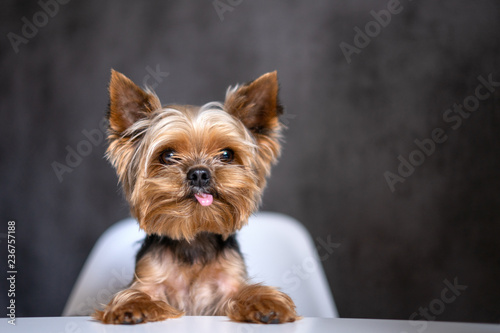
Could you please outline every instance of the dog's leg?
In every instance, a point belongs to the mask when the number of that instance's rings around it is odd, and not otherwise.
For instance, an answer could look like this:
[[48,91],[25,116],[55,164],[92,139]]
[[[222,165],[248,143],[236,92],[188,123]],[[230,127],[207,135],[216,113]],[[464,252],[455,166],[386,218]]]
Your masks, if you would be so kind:
[[172,300],[176,300],[177,292],[181,291],[174,288],[169,288],[168,280],[176,271],[174,267],[170,265],[171,261],[165,255],[161,255],[161,250],[156,249],[146,249],[147,251],[141,255],[136,264],[134,280],[129,288],[117,293],[103,311],[95,311],[94,318],[107,324],[134,324],[164,320],[170,318],[175,318],[183,315],[182,306],[180,302],[172,303]]
[[257,284],[243,285],[228,303],[227,314],[233,321],[271,324],[290,322],[300,319],[295,310],[295,305],[290,297],[284,293],[279,291],[274,288]]
[[106,324],[136,324],[148,322],[160,321],[171,318],[176,318],[181,316],[185,313],[176,309],[168,304],[163,300],[152,297],[146,292],[135,289],[126,289],[116,294],[112,300],[103,311],[96,311],[92,317]]

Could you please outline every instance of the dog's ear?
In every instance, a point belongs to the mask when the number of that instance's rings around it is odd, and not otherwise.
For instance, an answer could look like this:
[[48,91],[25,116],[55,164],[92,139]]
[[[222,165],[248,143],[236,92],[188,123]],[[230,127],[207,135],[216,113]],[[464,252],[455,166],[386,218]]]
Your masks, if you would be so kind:
[[278,85],[277,72],[275,71],[263,75],[257,79],[245,85],[228,90],[224,107],[226,111],[241,121],[249,130],[253,135],[256,140],[258,148],[258,160],[260,165],[260,169],[267,177],[270,173],[270,168],[280,154],[281,148],[280,142],[281,136],[281,132],[283,127],[279,121],[279,117],[283,112],[282,106],[280,105],[278,95],[279,86]]
[[278,93],[279,88],[278,83],[277,72],[275,71],[263,75],[257,79],[247,84],[228,90],[224,106],[226,111],[237,118],[255,135],[268,135],[280,130],[279,117],[283,112],[281,105],[279,104]]
[[109,90],[110,98],[108,116],[111,130],[119,134],[126,130],[137,121],[148,116],[149,113],[160,108],[161,104],[158,98],[154,93],[145,91],[140,88],[124,75],[112,69],[111,74],[111,78],[109,86]]

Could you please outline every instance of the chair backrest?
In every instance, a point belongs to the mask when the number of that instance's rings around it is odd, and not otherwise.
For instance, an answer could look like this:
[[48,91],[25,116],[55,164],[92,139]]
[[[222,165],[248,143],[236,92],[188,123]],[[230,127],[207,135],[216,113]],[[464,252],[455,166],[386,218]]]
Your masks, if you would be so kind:
[[[250,218],[249,224],[238,233],[238,239],[252,282],[261,282],[267,285],[278,287],[293,299],[300,315],[308,317],[339,317],[327,280],[313,242],[307,230],[297,221],[283,214],[264,212],[260,212]],[[76,315],[90,315],[94,308],[109,301],[114,293],[126,287],[132,279],[134,270],[135,256],[145,235],[134,219],[130,218],[121,221],[112,226],[100,237],[86,261],[71,293],[63,312],[63,316]]]

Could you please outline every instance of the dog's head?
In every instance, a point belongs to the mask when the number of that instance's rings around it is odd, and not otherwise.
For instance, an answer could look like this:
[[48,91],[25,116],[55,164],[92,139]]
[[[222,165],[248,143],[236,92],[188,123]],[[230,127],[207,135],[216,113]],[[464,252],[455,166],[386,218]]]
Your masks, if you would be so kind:
[[116,170],[133,214],[138,220],[141,228],[149,234],[165,235],[175,239],[191,240],[200,232],[212,232],[226,237],[242,227],[254,211],[258,208],[271,166],[280,154],[280,140],[282,127],[278,118],[282,111],[278,98],[277,72],[268,73],[247,84],[228,89],[224,104],[213,102],[200,107],[174,105],[162,106],[157,96],[151,91],[141,89],[121,73],[112,70],[110,86],[109,125],[109,144],[107,155]]

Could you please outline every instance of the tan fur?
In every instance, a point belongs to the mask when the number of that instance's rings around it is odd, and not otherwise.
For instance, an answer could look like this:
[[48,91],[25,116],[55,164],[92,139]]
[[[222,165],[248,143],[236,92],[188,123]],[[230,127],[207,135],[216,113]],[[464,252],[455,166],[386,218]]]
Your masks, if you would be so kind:
[[[174,105],[163,107],[154,92],[142,90],[122,74],[113,71],[110,84],[109,137],[108,157],[115,168],[134,216],[147,234],[180,241],[185,248],[200,241],[199,235],[220,235],[225,240],[246,224],[250,215],[258,209],[270,170],[280,154],[281,125],[278,118],[282,111],[278,99],[278,84],[276,72],[269,73],[248,84],[228,89],[225,104],[212,102],[199,107]],[[297,317],[294,304],[288,296],[270,287],[248,284],[245,266],[241,255],[234,247],[211,253],[203,260],[195,258],[189,263],[182,260],[167,246],[157,246],[146,249],[136,264],[135,276],[129,288],[118,293],[103,311],[96,311],[95,318],[105,323],[137,323],[162,320],[183,315],[228,315],[232,320],[265,323],[294,321]],[[188,171],[198,167],[206,169],[211,174],[210,185],[205,189],[213,195],[213,204],[204,207],[194,199],[192,185],[187,178]],[[219,156],[224,149],[234,150],[234,160],[224,162]],[[175,151],[175,158],[166,163],[161,158],[164,151]],[[210,246],[199,248],[215,251]]]
[[[265,182],[265,175],[269,172],[263,162],[258,158],[258,149],[254,138],[242,124],[216,104],[200,107],[197,111],[167,108],[150,113],[149,118],[136,122],[123,133],[131,137],[115,139],[114,135],[111,136],[108,152],[112,164],[116,167],[120,180],[124,185],[125,192],[131,205],[132,213],[139,221],[140,225],[146,232],[167,235],[175,239],[190,239],[201,230],[229,235],[240,229],[246,222],[250,214],[257,209]],[[184,180],[187,168],[200,163],[209,168],[218,184],[225,184],[214,189],[221,198],[208,210],[191,200],[178,201],[188,195],[189,189]],[[167,168],[158,162],[158,155],[167,148],[173,148],[181,154],[182,160],[177,165]],[[232,147],[237,153],[237,163],[227,166],[216,162],[213,157],[226,147]],[[142,141],[135,142],[134,136],[143,135]]]
[[226,313],[232,320],[242,322],[265,323],[277,323],[292,322],[300,318],[295,311],[295,306],[291,298],[287,295],[271,287],[258,284],[252,284],[248,285],[243,285],[228,303]]

